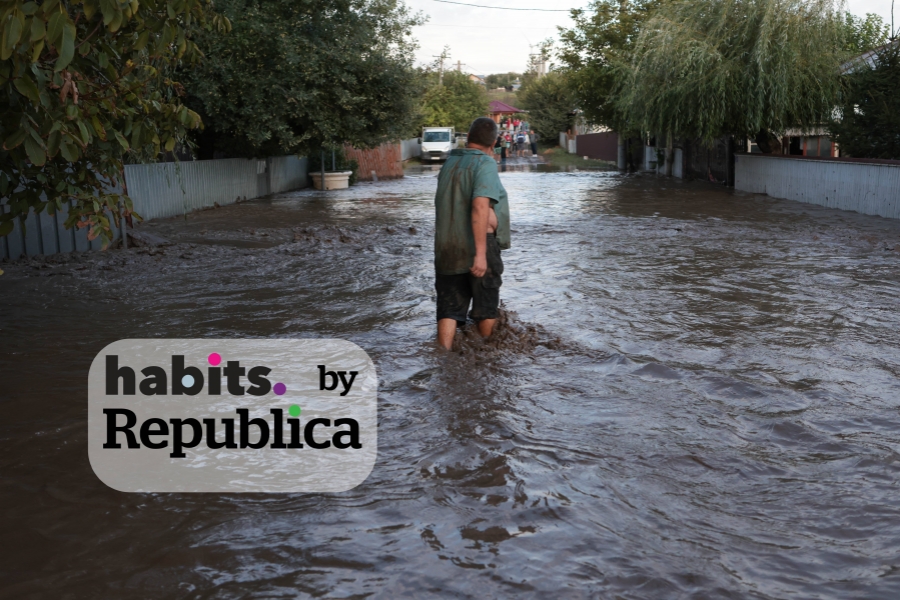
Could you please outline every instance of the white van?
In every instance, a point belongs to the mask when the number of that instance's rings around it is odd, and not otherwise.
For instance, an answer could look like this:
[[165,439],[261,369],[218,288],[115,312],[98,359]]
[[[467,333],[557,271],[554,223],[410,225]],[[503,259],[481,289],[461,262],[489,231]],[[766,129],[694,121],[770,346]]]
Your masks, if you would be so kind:
[[421,146],[421,159],[423,162],[442,161],[447,159],[451,150],[457,147],[457,143],[454,128],[450,127],[427,127],[423,128],[422,137],[418,139]]

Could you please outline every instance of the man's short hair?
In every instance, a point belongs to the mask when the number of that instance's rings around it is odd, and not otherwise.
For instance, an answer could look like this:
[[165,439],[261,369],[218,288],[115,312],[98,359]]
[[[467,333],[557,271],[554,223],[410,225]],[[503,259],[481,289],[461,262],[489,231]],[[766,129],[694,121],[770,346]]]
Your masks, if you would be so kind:
[[495,144],[498,134],[498,125],[494,120],[488,117],[479,117],[472,122],[468,133],[467,142],[486,147],[491,147]]

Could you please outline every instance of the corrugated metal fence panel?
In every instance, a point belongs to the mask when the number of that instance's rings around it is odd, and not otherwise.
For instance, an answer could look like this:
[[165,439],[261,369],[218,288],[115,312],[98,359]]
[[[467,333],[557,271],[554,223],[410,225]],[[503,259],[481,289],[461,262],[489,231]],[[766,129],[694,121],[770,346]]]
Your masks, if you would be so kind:
[[302,188],[308,186],[308,161],[306,157],[300,158],[296,156],[286,156],[282,157],[274,157],[269,159],[270,177],[270,188],[269,193],[277,193],[289,190]]
[[[173,163],[160,163],[125,166],[125,177],[129,194],[133,201],[136,212],[146,220],[174,216],[198,209],[234,203],[238,199],[249,199],[272,193],[307,187],[307,159],[293,156],[271,158],[267,160],[227,159]],[[64,226],[69,207],[65,206],[63,210],[52,216],[44,212],[38,216],[31,212],[25,222],[25,231],[17,221],[13,232],[0,240],[0,258],[18,258],[23,255],[50,254],[61,252],[84,251],[101,247],[99,240],[88,241],[86,229],[67,230]],[[118,221],[112,218],[114,239],[119,239]],[[121,188],[109,188],[110,192],[121,193]],[[5,200],[1,200],[0,207],[6,212]]]
[[239,199],[250,199],[258,196],[257,178],[260,160],[252,159],[221,159],[203,161],[130,165],[124,169],[128,192],[134,203],[135,211],[145,219],[161,218],[184,214],[193,210],[211,207],[216,203],[224,205],[233,203]]
[[404,161],[413,157],[417,157],[421,155],[421,146],[418,141],[418,138],[407,139],[400,142],[401,148],[401,157]]
[[900,165],[794,159],[753,154],[736,156],[735,188],[746,192],[766,194],[772,197],[816,204],[829,207],[892,218],[900,218]]
[[[50,216],[46,211],[37,216],[32,209],[25,220],[24,229],[19,221],[14,221],[14,230],[8,235],[0,239],[0,259],[4,258],[17,259],[23,256],[47,255],[63,252],[82,251],[101,248],[100,240],[87,240],[88,229],[66,229],[64,226],[70,204],[63,204],[63,209]],[[118,220],[111,213],[106,214],[111,221],[114,241],[119,238]],[[5,212],[10,212],[4,199],[0,207]],[[114,188],[109,191],[115,192],[119,190]]]

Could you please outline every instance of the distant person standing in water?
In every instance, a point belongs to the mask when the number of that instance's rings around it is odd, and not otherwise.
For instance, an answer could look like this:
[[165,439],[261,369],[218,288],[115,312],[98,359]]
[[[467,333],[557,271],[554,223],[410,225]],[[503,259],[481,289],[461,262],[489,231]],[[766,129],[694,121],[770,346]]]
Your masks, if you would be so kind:
[[527,142],[527,135],[523,131],[519,131],[516,135],[516,153],[518,157],[523,157]]
[[457,328],[465,324],[470,303],[472,307],[471,315],[483,337],[490,337],[499,314],[499,291],[503,269],[500,251],[510,247],[509,208],[507,194],[501,183],[493,156],[493,146],[498,137],[498,126],[491,118],[481,117],[471,123],[465,149],[454,149],[440,171],[435,201],[436,214],[434,247],[435,283],[437,297],[438,344],[447,349],[451,347]]
[[531,147],[531,151],[533,156],[537,156],[537,144],[539,137],[537,133],[533,130],[531,130],[530,135]]

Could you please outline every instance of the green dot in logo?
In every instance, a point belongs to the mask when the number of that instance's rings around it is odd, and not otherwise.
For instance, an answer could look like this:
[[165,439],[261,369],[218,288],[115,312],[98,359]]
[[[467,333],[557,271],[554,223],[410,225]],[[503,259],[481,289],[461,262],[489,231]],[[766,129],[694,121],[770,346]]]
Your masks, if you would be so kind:
[[291,417],[299,417],[301,413],[301,408],[297,405],[295,404],[290,406],[288,411]]

